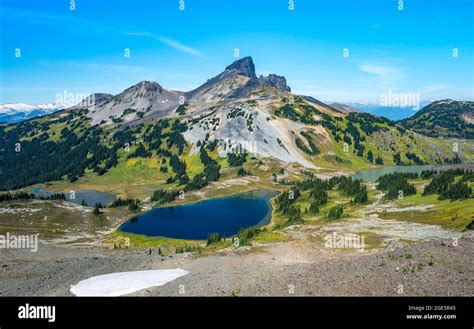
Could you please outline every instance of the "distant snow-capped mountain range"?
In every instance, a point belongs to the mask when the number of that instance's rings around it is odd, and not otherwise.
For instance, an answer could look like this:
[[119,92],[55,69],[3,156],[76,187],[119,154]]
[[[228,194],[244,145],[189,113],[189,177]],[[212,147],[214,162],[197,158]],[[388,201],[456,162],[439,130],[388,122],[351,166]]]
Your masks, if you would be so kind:
[[[7,104],[0,104],[0,123],[16,123],[36,117],[53,113],[64,108],[64,106],[51,103],[36,105],[21,103],[9,103]],[[408,107],[388,107],[373,103],[348,103],[327,102],[332,107],[342,112],[352,112],[356,111],[361,112],[366,112],[374,115],[383,116],[393,120],[400,120],[410,117],[415,114],[418,110]],[[423,101],[420,108],[425,106],[431,102]]]
[[411,117],[418,111],[432,102],[427,100],[422,100],[418,107],[402,106],[384,106],[377,103],[361,103],[355,102],[337,103],[339,102],[332,103],[328,102],[331,106],[343,112],[355,112],[353,111],[364,112],[378,116],[382,116],[394,121],[400,120]]
[[0,122],[7,123],[14,123],[30,119],[36,117],[45,115],[50,114],[57,111],[62,109],[62,106],[55,104],[51,103],[38,105],[33,105],[21,103],[10,103],[6,104],[0,104]]

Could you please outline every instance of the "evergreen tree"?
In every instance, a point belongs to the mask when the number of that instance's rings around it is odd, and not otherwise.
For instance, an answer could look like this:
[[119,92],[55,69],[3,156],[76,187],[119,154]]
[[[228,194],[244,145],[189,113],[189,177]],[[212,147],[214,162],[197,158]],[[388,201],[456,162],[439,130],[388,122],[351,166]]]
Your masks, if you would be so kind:
[[96,217],[100,216],[103,213],[100,210],[100,206],[97,202],[94,206],[94,208],[92,214]]
[[373,160],[373,154],[371,150],[370,149],[367,153],[367,159],[371,162],[373,162],[374,158]]

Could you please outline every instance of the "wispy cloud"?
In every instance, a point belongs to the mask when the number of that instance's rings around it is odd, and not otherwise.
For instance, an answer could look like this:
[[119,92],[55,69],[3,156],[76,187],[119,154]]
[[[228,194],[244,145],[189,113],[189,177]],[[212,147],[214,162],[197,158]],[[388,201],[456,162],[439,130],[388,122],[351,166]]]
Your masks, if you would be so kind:
[[359,66],[359,70],[360,70],[371,75],[376,83],[377,83],[382,87],[394,87],[398,83],[407,78],[407,74],[400,68],[389,65],[383,64],[379,64],[367,63]]
[[[112,22],[87,19],[82,18],[72,15],[68,15],[38,11],[19,10],[10,8],[0,8],[0,17],[3,19],[7,19],[13,17],[18,20],[22,20],[28,23],[52,25],[59,23],[63,23],[74,24],[76,30],[81,27],[84,29],[90,29],[90,26],[94,26],[94,29],[110,32],[126,31],[132,29],[136,29],[136,26],[129,26]],[[129,33],[121,33],[126,35],[151,38],[159,41],[179,51],[205,59],[207,58],[203,53],[198,50],[191,47],[187,46],[180,42],[171,38],[160,36],[146,32],[127,32]]]
[[375,75],[392,75],[398,73],[398,69],[388,66],[380,65],[368,64],[364,64],[359,67],[363,72],[364,72]]
[[181,52],[189,54],[205,59],[207,58],[203,53],[198,50],[191,47],[187,46],[176,40],[169,38],[152,34],[153,33],[145,32],[129,32],[124,34],[131,36],[144,37],[146,37],[151,38],[161,42]]

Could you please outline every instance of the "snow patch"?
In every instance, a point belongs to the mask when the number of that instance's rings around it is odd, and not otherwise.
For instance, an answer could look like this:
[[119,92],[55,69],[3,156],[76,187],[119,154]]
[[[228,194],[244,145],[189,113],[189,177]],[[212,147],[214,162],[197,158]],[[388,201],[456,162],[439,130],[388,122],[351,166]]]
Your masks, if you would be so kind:
[[180,269],[168,269],[164,270],[155,270],[124,272],[119,272],[96,276],[81,281],[76,285],[70,287],[70,292],[76,296],[100,296],[109,297],[125,295],[144,289],[151,287],[155,287],[163,285],[189,273],[190,272]]

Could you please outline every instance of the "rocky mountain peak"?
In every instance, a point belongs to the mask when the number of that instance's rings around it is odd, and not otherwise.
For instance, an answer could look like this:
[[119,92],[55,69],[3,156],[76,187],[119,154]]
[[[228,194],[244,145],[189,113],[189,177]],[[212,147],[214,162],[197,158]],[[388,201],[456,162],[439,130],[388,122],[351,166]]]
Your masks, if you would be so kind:
[[291,92],[291,88],[287,85],[286,78],[282,76],[280,76],[273,74],[271,74],[265,77],[260,75],[259,82],[260,84],[266,86],[270,87],[274,87],[281,90]]
[[240,75],[248,77],[254,79],[258,78],[257,77],[255,73],[255,65],[254,65],[252,57],[248,56],[243,58],[236,61],[230,65],[226,67],[225,71],[234,75]]
[[94,98],[95,102],[101,103],[110,100],[113,96],[113,95],[106,93],[96,93],[92,95],[90,95]]
[[99,105],[108,101],[113,98],[113,95],[105,93],[93,93],[87,97],[77,104],[71,107],[72,109],[80,107],[90,107]]
[[154,81],[142,81],[127,89],[135,91],[139,90],[147,92],[157,92],[162,93],[163,89],[161,85],[158,83]]
[[271,74],[269,76],[257,78],[255,71],[255,66],[252,57],[248,56],[236,61],[226,67],[224,71],[209,80],[199,87],[186,93],[187,98],[206,102],[215,100],[219,100],[223,98],[230,99],[235,99],[248,97],[252,91],[263,86],[273,87],[285,92],[291,92],[290,87],[286,83],[286,79],[282,76]]

